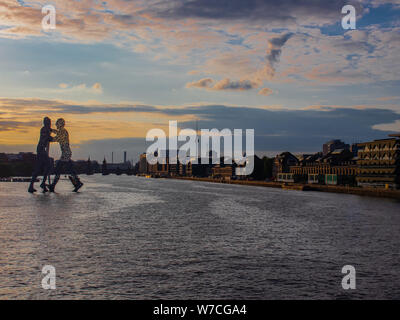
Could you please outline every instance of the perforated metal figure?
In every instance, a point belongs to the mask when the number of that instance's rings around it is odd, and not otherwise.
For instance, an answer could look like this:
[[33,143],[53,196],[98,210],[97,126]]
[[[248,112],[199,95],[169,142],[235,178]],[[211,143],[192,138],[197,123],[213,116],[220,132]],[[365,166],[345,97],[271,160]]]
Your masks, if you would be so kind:
[[57,184],[60,178],[61,172],[63,168],[67,170],[65,171],[70,175],[70,179],[74,187],[74,192],[77,192],[83,185],[76,173],[74,169],[72,159],[71,161],[72,154],[69,142],[69,136],[68,132],[65,128],[65,120],[61,118],[57,120],[56,124],[57,130],[52,129],[51,131],[57,135],[53,137],[53,141],[59,143],[62,155],[60,159],[57,163],[55,169],[55,177],[53,183],[49,187],[50,191],[54,192],[56,184]]
[[40,131],[40,138],[37,147],[37,158],[30,185],[27,192],[33,193],[38,191],[34,189],[34,184],[38,176],[43,172],[43,180],[40,186],[43,190],[43,192],[47,192],[46,181],[50,171],[51,162],[49,156],[49,145],[53,140],[51,136],[51,120],[46,116],[43,121],[43,126]]

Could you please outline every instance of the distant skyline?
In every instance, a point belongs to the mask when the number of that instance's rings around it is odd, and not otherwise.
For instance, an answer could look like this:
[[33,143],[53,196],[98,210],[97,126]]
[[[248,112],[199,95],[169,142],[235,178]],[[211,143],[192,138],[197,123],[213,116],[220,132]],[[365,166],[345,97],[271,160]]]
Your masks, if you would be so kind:
[[[288,150],[295,153],[320,151],[324,142],[337,138],[349,143],[387,137],[387,133],[400,131],[400,62],[400,0],[375,0],[361,1],[316,1],[300,6],[299,1],[177,0],[157,1],[153,0],[69,1],[30,1],[2,0],[0,6],[0,152],[35,151],[42,118],[47,115],[54,121],[61,116],[66,119],[71,138],[74,160],[91,158],[100,161],[114,151],[116,161],[122,160],[124,150],[128,151],[128,159],[136,159],[146,149],[145,136],[150,128],[167,129],[169,120],[177,120],[181,128],[194,128],[196,119],[200,128],[255,128],[256,153],[261,156]],[[42,5],[53,4],[57,11],[57,30],[44,32],[41,28]],[[343,30],[341,26],[341,7],[351,3],[357,10],[357,30]],[[52,153],[56,157],[59,146],[53,146]]]

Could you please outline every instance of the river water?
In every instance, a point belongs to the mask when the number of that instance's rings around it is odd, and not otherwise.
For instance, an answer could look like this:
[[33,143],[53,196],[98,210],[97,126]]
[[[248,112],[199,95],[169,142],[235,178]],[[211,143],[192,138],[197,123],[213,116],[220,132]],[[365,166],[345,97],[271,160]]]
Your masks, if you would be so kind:
[[[353,299],[376,298],[400,299],[400,201],[340,194],[295,191],[235,185],[224,185],[201,182],[121,176],[83,176],[84,187],[79,194],[72,193],[69,181],[60,181],[56,194],[28,194],[26,183],[0,183],[0,299],[292,299]],[[43,276],[41,270],[47,264],[56,268],[56,290],[43,290],[41,283]],[[342,288],[342,268],[347,264],[356,268],[356,289],[347,291]]]

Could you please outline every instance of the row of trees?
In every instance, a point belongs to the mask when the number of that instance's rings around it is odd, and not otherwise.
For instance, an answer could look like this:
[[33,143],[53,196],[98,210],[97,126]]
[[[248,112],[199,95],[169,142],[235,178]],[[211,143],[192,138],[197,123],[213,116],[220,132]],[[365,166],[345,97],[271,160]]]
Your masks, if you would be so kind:
[[265,156],[261,159],[256,156],[255,155],[254,166],[254,170],[251,176],[250,177],[255,180],[262,180],[271,179],[272,177],[273,168],[274,158],[269,158]]

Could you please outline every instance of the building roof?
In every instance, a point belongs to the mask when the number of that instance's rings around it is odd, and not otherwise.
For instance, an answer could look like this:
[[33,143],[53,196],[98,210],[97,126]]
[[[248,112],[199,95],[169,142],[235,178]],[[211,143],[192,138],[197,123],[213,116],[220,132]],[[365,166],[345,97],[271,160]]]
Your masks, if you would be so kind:
[[378,139],[371,141],[359,143],[358,146],[364,146],[371,143],[382,142],[389,142],[396,141],[399,139],[393,138],[387,138],[383,139]]

